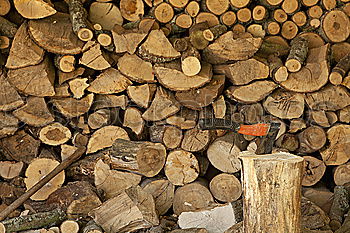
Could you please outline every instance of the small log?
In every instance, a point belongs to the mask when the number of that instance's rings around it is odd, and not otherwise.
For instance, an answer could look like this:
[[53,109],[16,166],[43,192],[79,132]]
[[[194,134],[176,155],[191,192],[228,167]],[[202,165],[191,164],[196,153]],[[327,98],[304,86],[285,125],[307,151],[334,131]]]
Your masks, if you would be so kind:
[[163,134],[162,143],[169,149],[174,149],[180,147],[183,138],[182,131],[182,130],[176,127],[170,126],[169,127],[165,127]]
[[303,187],[302,192],[302,196],[308,199],[314,203],[318,206],[327,214],[328,214],[332,204],[334,194],[330,190],[325,187],[319,187],[315,186],[317,187]]
[[123,18],[119,9],[113,2],[103,2],[97,1],[95,2],[94,2],[90,5],[89,12],[88,16],[90,21],[94,24],[100,24],[104,30],[112,30],[115,25],[122,25],[123,21]]
[[147,121],[157,121],[162,120],[176,113],[180,110],[180,104],[176,101],[174,97],[171,93],[160,87],[158,87],[153,100],[150,106],[142,115],[143,118]]
[[196,211],[190,212],[182,212],[179,216],[178,225],[179,223],[180,228],[184,229],[193,228],[203,228],[210,232],[217,233],[221,233],[229,229],[233,225],[237,223],[235,218],[235,214],[233,209],[231,203],[222,205],[218,205],[210,208],[202,209]]
[[243,103],[255,103],[263,99],[270,94],[273,90],[277,88],[277,84],[271,81],[256,81],[249,84],[242,86],[230,86],[230,87],[226,89],[225,93],[227,97],[238,102]]
[[42,128],[39,133],[39,139],[44,143],[48,145],[51,145],[55,146],[60,145],[68,141],[71,137],[71,133],[69,129],[61,124],[57,122],[56,122]]
[[287,79],[289,74],[287,69],[288,68],[283,65],[282,61],[279,57],[274,55],[270,55],[267,60],[269,63],[269,71],[270,77],[272,77],[276,82],[280,82],[288,80]]
[[82,230],[83,233],[103,233],[103,229],[92,220],[91,221],[90,220]]
[[52,64],[48,57],[45,57],[43,61],[37,65],[31,66],[26,67],[13,70],[9,70],[8,75],[8,80],[12,85],[25,94],[30,95],[41,97],[48,96],[54,96],[55,93],[53,85],[55,77],[54,69]]
[[234,175],[223,173],[221,173],[213,178],[210,182],[209,186],[211,194],[218,200],[224,202],[231,202],[235,201],[240,198],[240,197],[242,193],[242,186],[240,182]]
[[314,157],[310,156],[303,156],[304,160],[304,174],[302,182],[303,187],[304,186],[311,186],[315,185],[318,181],[320,181],[324,174],[326,170],[326,166],[324,162]]
[[57,13],[53,15],[40,20],[30,20],[28,24],[31,37],[39,46],[48,51],[57,54],[78,54],[82,52],[83,47],[83,43],[74,33],[72,29],[72,25],[69,18],[69,14]]
[[325,127],[329,127],[335,123],[338,119],[336,114],[333,112],[327,112],[322,110],[320,111],[315,111],[311,110],[310,112],[309,110],[309,120],[314,123],[318,124],[320,126]]
[[[29,189],[36,185],[38,181],[55,169],[59,164],[59,162],[55,160],[51,159],[43,158],[37,158],[31,162],[26,170],[25,175],[27,177],[24,181],[26,185],[27,189]],[[48,182],[49,185],[44,186],[38,191],[30,197],[33,200],[46,200],[50,194],[57,190],[63,184],[65,179],[65,175],[64,171],[63,171]]]
[[2,138],[7,137],[12,135],[18,130],[18,126],[19,120],[11,114],[9,113],[4,112],[0,112],[0,138]]
[[[285,39],[290,40],[297,36],[298,30],[298,26],[292,21],[288,20],[282,24],[281,33],[281,34]],[[296,2],[298,2],[295,0],[291,0]]]
[[31,0],[27,1],[23,0],[14,0],[13,2],[16,9],[24,18],[31,19],[39,19],[47,17],[53,15],[57,12],[50,3],[46,2],[42,0]]
[[14,38],[15,35],[17,31],[17,25],[11,22],[5,18],[1,16],[0,17],[0,33],[3,35],[8,37],[9,38]]
[[329,224],[332,230],[334,231],[338,230],[341,226],[343,222],[344,218],[344,215],[349,211],[349,207],[350,199],[348,190],[343,186],[336,186],[334,189],[334,197],[332,205],[330,211],[329,215],[330,219],[331,220]]
[[114,108],[119,107],[124,110],[125,110],[127,105],[128,105],[128,100],[127,96],[123,95],[112,95],[100,94],[96,95],[95,94],[94,104],[92,105],[92,109],[95,110],[106,108]]
[[215,118],[224,118],[226,114],[226,109],[227,109],[225,100],[223,95],[220,95],[212,104],[213,109]]
[[250,59],[241,61],[238,61],[235,63],[227,65],[220,65],[214,66],[214,72],[219,73],[225,74],[226,77],[235,85],[244,85],[249,83],[254,80],[265,79],[269,76],[269,67],[265,64],[253,58]]
[[253,8],[252,13],[252,17],[255,22],[261,22],[268,16],[268,12],[266,8],[264,6],[260,5],[257,5]]
[[45,227],[52,225],[59,224],[64,220],[66,219],[66,214],[61,209],[58,209],[47,212],[36,213],[31,215],[21,216],[3,221],[0,224],[0,230],[5,230],[0,232],[15,232]]
[[304,197],[302,197],[301,200],[301,212],[302,216],[301,223],[302,229],[316,230],[322,228],[329,229],[328,223],[329,225],[330,220],[328,216],[321,208],[311,201]]
[[291,119],[300,117],[303,114],[304,110],[304,95],[299,93],[291,92],[286,91],[282,89],[279,89],[275,91],[275,92],[268,96],[264,102],[264,107],[266,111],[273,115],[282,119]]
[[292,14],[296,12],[296,10],[297,12],[300,6],[298,5],[300,4],[299,1],[295,0],[284,0],[281,6],[282,9],[288,14]]
[[298,134],[299,144],[298,152],[303,153],[312,153],[320,149],[325,145],[326,141],[326,134],[324,130],[321,127],[317,126],[310,126],[303,130],[302,132]]
[[120,3],[120,10],[123,17],[124,18],[132,22],[141,19],[144,14],[144,4],[142,0],[131,1],[129,0],[121,0]]
[[192,17],[196,17],[198,14],[200,10],[200,6],[198,2],[196,1],[190,1],[187,5],[185,9],[185,12],[191,16]]
[[11,84],[10,84],[5,76],[5,73],[0,72],[0,84],[1,88],[0,97],[0,110],[3,111],[8,111],[16,109],[21,106],[25,104],[21,97]]
[[[126,190],[120,194],[113,198],[103,203],[102,205],[91,212],[91,215],[96,223],[100,225],[106,232],[130,232],[135,231],[139,229],[149,228],[159,224],[159,220],[155,208],[155,203],[153,197],[148,193],[144,191],[138,186],[134,186]],[[117,209],[119,211],[111,211]]]
[[[301,186],[303,167],[303,159],[294,155],[286,153],[282,153],[263,155],[256,155],[250,152],[246,152],[241,155],[243,163],[243,179],[244,203],[244,231],[248,233],[260,231],[267,232],[279,232],[283,231],[294,232],[300,232],[301,214],[300,210],[301,204]],[[281,169],[291,171],[283,174],[276,172]],[[283,217],[278,218],[278,214],[283,210]],[[276,190],[276,184],[280,188]],[[288,213],[289,217],[285,217]],[[274,207],[270,208],[272,204]],[[291,211],[286,212],[287,209]]]
[[185,75],[182,71],[181,65],[180,61],[173,61],[175,62],[157,64],[154,68],[157,77],[159,82],[165,87],[171,90],[176,91],[185,91],[197,88],[202,86],[210,81],[212,76],[212,67],[209,63],[203,62],[200,64],[201,68],[200,72],[196,75],[192,76]]
[[94,96],[93,94],[88,94],[88,95],[79,100],[78,100],[74,98],[68,98],[52,99],[52,102],[59,112],[65,116],[65,117],[70,118],[77,117],[84,114],[85,113],[89,110],[92,104]]
[[95,166],[94,170],[94,174],[95,184],[96,188],[100,189],[104,191],[105,197],[107,199],[113,198],[122,192],[131,187],[139,184],[141,180],[141,176],[136,174],[114,170],[110,169],[109,165],[105,164],[102,160],[98,160]]
[[78,147],[65,144],[62,144],[61,147],[61,159],[62,161],[70,157],[78,148]]
[[8,14],[11,9],[11,5],[9,0],[1,0],[0,3],[0,16],[4,16],[4,15]]
[[105,70],[99,75],[97,77],[94,81],[92,81],[87,89],[88,91],[99,94],[112,94],[119,93],[127,89],[132,83],[131,81],[116,69],[112,68],[108,68],[110,69]]
[[[262,42],[261,38],[257,38],[235,39],[233,37],[233,32],[229,31],[221,36],[213,43],[206,47],[203,52],[203,56],[205,60],[212,64],[218,64],[225,63],[231,61],[241,60],[245,60],[253,56],[257,51],[260,47]],[[244,47],[244,52],[243,50]]]
[[191,27],[193,23],[193,21],[190,15],[184,13],[182,14],[176,15],[175,18],[175,25],[183,29],[187,29]]
[[146,60],[153,62],[165,62],[173,60],[180,57],[182,55],[177,51],[175,50],[169,41],[161,30],[152,30],[149,34],[146,40],[139,48],[138,52],[141,57]]
[[85,52],[84,50],[83,56],[79,59],[79,63],[88,67],[95,70],[103,70],[108,68],[111,67],[110,62],[109,64],[109,59],[105,53],[105,52],[101,50],[101,46],[99,43],[91,42],[94,43],[91,47],[88,47]]
[[75,70],[75,57],[71,55],[57,55],[56,57],[55,55],[54,63],[55,65],[60,71],[65,72],[71,72]]
[[286,61],[285,65],[287,68],[289,72],[296,72],[300,70],[303,64],[306,59],[308,51],[308,41],[305,39],[301,37],[297,37],[291,41],[291,49]]
[[231,11],[227,11],[221,15],[220,18],[220,22],[225,25],[229,27],[234,25],[236,23],[237,17],[235,12]]
[[[313,92],[318,90],[322,87],[328,82],[329,68],[327,59],[329,47],[329,44],[327,44],[316,48],[310,49],[306,62],[306,65],[298,72],[290,73],[287,80],[279,83],[281,86],[288,90],[298,92]],[[314,93],[319,93],[318,91]]]
[[241,0],[243,1],[237,0],[230,0],[231,5],[234,9],[246,7],[250,2],[250,0]]
[[[246,148],[239,148],[238,143],[239,145],[239,136],[231,132],[223,136],[216,139],[208,148],[207,152],[207,156],[212,165],[217,169],[223,172],[232,173],[237,172],[241,170],[241,164],[238,158],[240,152]],[[248,145],[245,142],[245,147]]]
[[245,23],[249,23],[252,19],[252,11],[248,8],[242,8],[237,11],[237,20],[242,23],[245,24]]
[[29,163],[36,157],[37,157],[39,153],[40,141],[35,139],[35,138],[30,135],[23,130],[21,130],[16,132],[13,136],[7,137],[0,140],[0,151],[3,156],[8,160],[22,161],[23,162],[28,164]]
[[274,10],[273,12],[273,16],[274,20],[280,23],[284,23],[288,18],[288,16],[286,12],[282,9],[279,8],[279,9]]
[[186,108],[181,108],[181,110],[176,114],[167,118],[166,121],[167,124],[173,125],[183,130],[187,129],[191,129],[195,127],[197,125],[198,113],[199,112]]
[[350,70],[350,53],[349,53],[343,57],[332,70],[332,71],[329,77],[330,82],[335,85],[338,85],[342,83],[343,79],[348,71]]
[[19,28],[13,40],[8,58],[5,67],[10,69],[14,69],[21,68],[32,65],[36,65],[40,63],[43,59],[45,54],[44,50],[33,42],[29,35],[28,31],[28,27],[27,23],[23,23]]
[[153,13],[155,19],[161,23],[167,23],[171,21],[173,19],[174,15],[174,10],[172,6],[168,3],[167,2],[163,2],[154,7],[152,14]]
[[194,183],[187,184],[179,188],[175,191],[175,194],[173,204],[173,210],[176,215],[180,215],[183,212],[195,211],[199,209],[204,209],[209,207],[214,203],[214,199],[212,195],[208,189],[203,185],[198,182],[192,182]]
[[84,95],[84,91],[91,85],[87,84],[88,79],[86,78],[76,78],[72,80],[71,80],[68,82],[70,91],[72,92],[74,98],[79,99],[81,99]]
[[105,148],[111,147],[116,139],[120,139],[129,140],[129,137],[126,131],[122,128],[117,126],[110,125],[101,128],[95,131],[91,136],[88,143],[86,152],[87,154],[96,152]]
[[174,195],[175,191],[175,187],[169,180],[163,179],[153,179],[155,180],[149,179],[149,180],[145,179],[141,184],[142,189],[147,192],[153,196],[155,202],[155,206],[156,210],[159,215],[163,215],[167,213],[167,212],[171,207],[173,203]]
[[139,106],[144,108],[148,108],[149,104],[150,104],[157,87],[156,86],[155,84],[143,84],[145,85],[135,86],[129,86],[127,89],[128,96],[129,96],[131,100]]
[[299,142],[297,136],[292,134],[285,133],[278,137],[278,138],[275,142],[275,146],[281,149],[287,150],[288,152],[292,152],[296,151],[299,147]]
[[199,175],[199,166],[198,161],[195,156],[191,153],[183,150],[175,150],[168,154],[165,166],[165,174],[169,181],[174,185],[182,186],[189,183],[193,182]]
[[187,151],[194,152],[205,151],[203,150],[207,149],[213,137],[213,133],[209,130],[201,130],[194,128],[195,129],[190,129],[185,132],[184,135],[181,145],[181,148]]
[[349,173],[350,175],[350,164],[346,163],[338,166],[334,168],[333,173],[333,177],[335,184],[339,186],[344,185],[345,185],[350,182]]
[[136,55],[132,55],[126,54],[125,55],[118,59],[118,68],[121,73],[129,78],[133,81],[140,83],[142,83],[155,82],[154,78],[154,74],[152,64],[143,60]]
[[212,27],[219,24],[220,23],[218,17],[212,13],[208,12],[200,12],[196,17],[195,23],[198,24],[205,22],[207,22],[208,26],[211,27]]
[[142,132],[144,131],[145,123],[142,117],[142,112],[136,108],[132,107],[128,107],[125,111],[124,116],[123,126],[126,127],[130,128],[137,136],[141,136]]
[[69,7],[70,19],[72,23],[72,27],[74,32],[78,37],[80,40],[84,41],[88,41],[92,39],[93,37],[93,33],[91,29],[89,29],[89,24],[87,20],[88,15],[86,10],[83,5],[83,1],[81,0],[69,0],[68,3]]
[[66,220],[61,223],[60,228],[59,228],[61,233],[78,233],[80,228],[78,222],[71,220]]
[[344,41],[349,37],[350,33],[350,22],[349,18],[343,11],[339,10],[332,10],[323,15],[321,19],[321,25],[320,29],[321,29],[320,33],[322,37],[326,40],[330,42],[340,42]]
[[183,8],[188,4],[189,0],[181,0],[183,1],[179,0],[169,0],[169,2],[175,9],[179,9]]
[[279,23],[274,21],[269,21],[265,23],[265,29],[268,34],[272,35],[276,35],[280,33],[281,29],[281,27]]
[[225,80],[225,76],[223,75],[215,75],[209,83],[203,87],[195,90],[186,91],[182,92],[177,92],[174,97],[178,100],[181,105],[194,110],[201,110],[201,108],[208,106],[214,102],[214,101],[222,91],[224,87]]
[[1,161],[0,164],[0,177],[1,177],[5,179],[12,179],[19,176],[21,174],[23,167],[23,162],[4,161]]
[[116,53],[120,53],[127,52],[131,54],[135,53],[139,45],[144,39],[147,35],[148,31],[140,30],[126,30],[122,27],[119,25],[115,25],[112,31],[112,34]]
[[45,98],[39,97],[31,97],[27,98],[27,103],[13,112],[13,115],[23,122],[24,122],[29,125],[37,127],[46,125],[54,121],[54,118],[50,112],[44,99]]
[[200,54],[198,50],[191,46],[186,50],[182,52],[181,61],[181,66],[183,73],[187,76],[193,76],[198,74],[201,70],[201,61]]
[[327,130],[327,138],[330,143],[324,150],[320,151],[322,158],[326,165],[340,165],[346,163],[349,159],[349,157],[347,151],[350,145],[347,138],[350,133],[350,125],[340,124],[334,126]]
[[88,116],[88,124],[91,129],[98,129],[108,125],[112,123],[112,113],[110,109],[99,109]]

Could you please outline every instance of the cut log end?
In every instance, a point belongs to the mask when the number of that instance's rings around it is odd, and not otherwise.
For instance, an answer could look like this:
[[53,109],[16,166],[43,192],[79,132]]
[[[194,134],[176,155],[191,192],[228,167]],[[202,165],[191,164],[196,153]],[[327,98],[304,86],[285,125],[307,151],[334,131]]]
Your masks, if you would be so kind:
[[71,220],[67,220],[65,221],[60,225],[60,229],[61,233],[78,233],[79,231],[79,224],[75,221]]
[[294,59],[288,59],[290,60],[286,61],[285,65],[287,68],[289,72],[297,72],[301,69],[302,65],[298,60]]
[[78,38],[83,41],[90,41],[93,37],[93,33],[90,29],[86,28],[83,28],[79,29],[79,30],[77,34]]
[[98,35],[97,40],[102,46],[107,46],[111,45],[113,41],[112,42],[112,37],[109,35],[105,33],[101,33],[103,34]]
[[190,57],[187,57],[181,62],[182,68],[183,73],[188,76],[193,76],[198,74],[201,70],[201,64],[200,60],[196,57],[192,56],[188,56]]
[[342,75],[337,72],[332,72],[329,77],[329,81],[333,84],[336,85],[340,85],[342,83],[343,79]]

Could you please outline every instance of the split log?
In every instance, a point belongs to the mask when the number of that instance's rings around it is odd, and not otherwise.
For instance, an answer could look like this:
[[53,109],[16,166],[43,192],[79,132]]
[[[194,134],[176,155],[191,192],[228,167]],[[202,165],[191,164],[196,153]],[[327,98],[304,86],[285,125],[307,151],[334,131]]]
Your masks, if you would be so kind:
[[319,182],[323,176],[326,170],[326,166],[324,162],[314,157],[310,156],[303,156],[304,162],[304,173],[302,183],[303,186],[312,186]]
[[91,129],[98,129],[108,125],[112,123],[112,113],[110,109],[99,109],[88,116],[88,124]]
[[9,38],[5,36],[0,36],[0,49],[6,49],[10,47],[11,42]]
[[327,214],[318,206],[311,201],[304,197],[302,197],[301,200],[301,212],[302,216],[301,223],[302,229],[316,230],[321,228],[329,229],[328,223],[329,225],[330,220]]
[[268,96],[264,102],[264,107],[266,111],[275,116],[282,119],[291,119],[301,117],[304,111],[304,95],[299,93],[291,92],[286,91],[282,89],[279,89],[275,91],[275,92]]
[[[286,153],[282,153],[263,155],[256,155],[251,152],[246,152],[241,155],[243,163],[243,178],[244,202],[244,232],[255,232],[259,231],[268,232],[279,232],[283,231],[294,232],[300,232],[301,214],[300,210],[301,200],[301,186],[303,167],[303,159],[294,155]],[[290,171],[283,174],[277,173],[281,169]],[[280,188],[276,190],[276,184]],[[280,216],[278,215],[283,212]]]
[[267,22],[266,22],[264,26],[265,26],[265,29],[268,34],[272,35],[276,35],[280,33],[281,29],[280,25],[278,25],[280,24],[274,21],[269,21]]
[[[103,50],[101,50],[101,46],[100,44],[95,42],[90,42],[93,43],[90,47],[85,47],[85,49],[83,55],[79,60],[79,63],[95,70],[103,70],[108,68],[111,67],[110,62],[109,64],[109,59]],[[89,44],[87,42],[85,46]]]
[[321,127],[317,126],[310,126],[304,130],[300,133],[298,134],[299,144],[298,152],[303,153],[312,153],[320,149],[325,145],[326,141],[326,134],[324,130]]
[[112,68],[108,68],[110,69],[105,70],[99,75],[97,77],[94,81],[92,81],[87,89],[88,91],[99,94],[110,94],[119,93],[127,89],[127,87],[131,85],[132,83],[131,81],[122,74],[116,69]]
[[343,11],[339,10],[333,10],[328,12],[324,15],[323,16],[321,20],[321,36],[326,40],[332,42],[340,42],[344,41],[349,37],[350,33],[350,22],[349,18]]
[[88,94],[88,95],[79,100],[78,100],[74,98],[66,98],[52,99],[52,102],[59,112],[65,116],[65,117],[70,118],[77,117],[84,114],[85,113],[89,110],[92,104],[94,98],[94,94]]
[[189,183],[193,182],[199,175],[199,166],[198,161],[195,156],[191,153],[183,150],[175,150],[168,154],[164,170],[165,170],[165,174],[169,181],[174,185],[182,186]]
[[306,25],[307,23],[307,16],[305,12],[304,11],[300,11],[296,13],[292,16],[292,20],[298,27],[302,27]]
[[171,44],[162,31],[163,30],[152,30],[149,34],[146,40],[139,48],[138,52],[141,57],[146,60],[153,62],[165,62],[173,60],[180,57],[181,55],[179,52],[175,50]]
[[149,108],[143,113],[142,117],[147,121],[157,121],[162,120],[176,113],[180,110],[180,105],[175,99],[175,98],[172,93],[169,92],[161,87],[158,87],[153,100]]
[[328,82],[329,70],[327,59],[329,47],[329,43],[325,45],[317,48],[310,49],[306,62],[306,66],[302,67],[300,71],[294,73],[290,73],[287,80],[280,83],[281,86],[288,90],[296,92],[313,92],[318,90]]
[[206,47],[203,52],[203,56],[205,60],[212,64],[220,64],[232,61],[245,60],[253,56],[257,52],[260,47],[262,42],[261,38],[256,38],[234,39],[233,36],[233,31],[225,33],[221,36],[213,43]]
[[314,203],[318,206],[327,214],[328,214],[333,201],[333,192],[332,192],[328,189],[324,187],[319,187],[315,186],[317,187],[303,187],[302,192],[302,196],[308,199]]
[[293,133],[295,133],[306,128],[306,123],[304,119],[300,118],[296,119],[293,119],[290,121],[289,130],[288,132]]
[[221,233],[227,230],[233,225],[237,223],[235,217],[234,211],[232,207],[231,203],[223,205],[219,205],[209,208],[205,209],[201,209],[193,212],[182,212],[179,216],[178,225],[179,223],[180,228],[184,229],[193,228],[205,228],[208,232],[217,233]]
[[116,139],[120,139],[129,140],[129,137],[126,131],[122,128],[117,126],[110,125],[101,128],[95,131],[91,136],[88,143],[86,152],[87,154],[96,152],[105,148],[111,147]]
[[244,85],[249,83],[254,80],[262,79],[266,79],[269,75],[269,67],[265,64],[253,58],[247,60],[239,61],[235,63],[227,65],[220,65],[214,66],[214,72],[219,73],[225,74],[226,77],[231,81],[233,85]]
[[21,97],[11,84],[10,84],[5,76],[5,73],[1,72],[0,73],[0,85],[1,89],[0,94],[0,110],[3,111],[8,111],[16,109],[21,106],[25,104]]
[[8,58],[5,67],[11,69],[15,69],[38,64],[43,60],[45,54],[44,50],[34,43],[30,37],[28,31],[28,27],[27,23],[23,23],[17,31],[12,43]]
[[[144,141],[130,141],[122,139],[118,139],[114,141],[112,148],[104,150],[99,153],[101,155],[106,155],[110,156],[111,164],[111,168],[114,169],[124,170],[141,174],[147,177],[152,177],[158,174],[164,166],[166,158],[166,150],[164,146],[159,143],[155,143]],[[127,161],[124,159],[127,158]]]
[[5,36],[9,38],[14,38],[15,35],[17,31],[17,25],[11,22],[5,18],[1,16],[0,17],[0,33]]
[[68,158],[76,151],[77,151],[78,147],[65,144],[62,144],[61,147],[61,161],[63,161]]
[[81,67],[78,67],[78,68],[71,72],[67,73],[60,71],[58,71],[58,81],[59,85],[60,85],[67,81],[77,78],[82,75],[85,71],[85,68]]
[[18,126],[19,120],[11,114],[9,113],[4,112],[0,112],[0,139],[6,137],[13,135],[18,129]]
[[285,65],[287,68],[289,72],[295,72],[299,71],[302,67],[303,64],[306,59],[308,51],[308,41],[302,37],[296,37],[298,38],[294,38],[291,42],[291,49],[286,61]]
[[350,200],[349,193],[345,187],[343,186],[336,186],[334,189],[334,197],[332,205],[330,211],[329,215],[330,219],[331,220],[329,224],[332,230],[334,231],[338,230],[341,226],[343,222],[344,215],[349,211],[349,204]]
[[72,80],[71,80],[68,82],[70,91],[72,92],[74,98],[79,99],[83,97],[85,89],[86,89],[91,85],[87,84],[88,79],[86,78],[76,78]]
[[154,74],[152,64],[143,60],[136,55],[132,55],[126,54],[125,55],[118,59],[118,68],[121,73],[129,78],[133,81],[140,83],[142,83],[155,82],[154,78]]
[[124,95],[111,95],[101,94],[97,94],[96,96],[95,94],[94,102],[91,108],[94,110],[96,110],[106,108],[114,108],[119,107],[124,110],[125,110],[127,105],[128,105],[128,98]]
[[182,132],[179,128],[171,126],[167,127],[165,127],[163,134],[162,143],[169,149],[174,149],[180,147],[183,137]]
[[56,122],[42,128],[39,133],[39,139],[44,143],[48,145],[54,145],[52,146],[60,145],[68,141],[71,137],[71,133],[69,129],[61,124],[57,122]]
[[53,15],[57,12],[51,4],[45,1],[41,0],[27,0],[29,1],[21,0],[14,0],[13,3],[16,9],[24,18],[31,19],[39,19],[47,17]]
[[127,91],[128,95],[133,102],[135,103],[139,106],[144,108],[148,108],[149,105],[157,88],[158,87],[154,84],[143,84],[145,85],[135,86],[128,86]]
[[332,112],[327,112],[322,110],[320,111],[315,111],[311,110],[310,112],[309,110],[309,120],[314,123],[318,124],[320,126],[325,127],[329,127],[335,123],[338,119],[336,113]]
[[89,12],[88,16],[90,21],[94,24],[100,24],[104,30],[112,30],[115,25],[122,25],[123,21],[123,18],[119,9],[113,2],[103,2],[97,1],[95,2],[94,2],[90,5]]
[[[59,165],[58,161],[52,159],[42,158],[37,158],[31,162],[26,170],[25,175],[27,177],[24,181],[28,190],[36,184],[36,183],[53,170]],[[65,175],[64,171],[62,171],[47,183],[50,184],[44,186],[38,191],[30,197],[33,200],[46,200],[50,194],[57,190],[63,184],[65,179]]]
[[78,222],[71,220],[66,220],[61,223],[60,228],[59,228],[62,233],[78,233],[79,231],[79,227],[80,229]]
[[242,186],[240,182],[234,175],[223,173],[220,174],[216,176],[211,180],[209,185],[210,191],[214,197],[218,200],[226,203],[235,201],[240,198],[240,197],[242,193]]
[[24,122],[29,125],[37,127],[46,125],[54,121],[54,118],[50,112],[44,99],[45,98],[39,97],[29,97],[26,104],[13,112],[13,115],[23,122]]
[[220,95],[212,104],[213,109],[215,117],[216,118],[224,118],[226,114],[226,103],[223,95]]
[[[139,229],[149,228],[159,224],[159,220],[156,213],[154,200],[152,196],[148,193],[144,191],[138,186],[134,186],[126,190],[120,194],[113,198],[105,202],[99,207],[92,211],[91,215],[96,223],[100,225],[107,233],[118,232],[130,232],[135,231]],[[118,209],[118,212],[113,210]]]
[[330,82],[335,85],[338,85],[342,83],[343,79],[348,71],[350,70],[350,53],[348,53],[348,54],[344,56],[332,70],[332,71],[329,77]]
[[130,128],[137,136],[141,136],[142,132],[144,131],[145,123],[142,117],[142,112],[136,108],[132,107],[128,107],[125,111],[124,115],[123,126],[126,127]]
[[141,184],[142,189],[147,192],[153,196],[155,203],[155,207],[158,214],[159,215],[164,215],[171,207],[173,203],[174,196],[175,190],[175,186],[169,181],[165,179],[159,179],[151,180],[153,179],[147,180],[146,178]]
[[121,0],[120,5],[120,10],[123,17],[124,18],[128,20],[133,22],[134,21],[141,19],[144,14],[144,4],[142,0],[131,1],[127,0]]
[[216,98],[220,95],[223,90],[225,81],[225,76],[223,75],[215,75],[210,82],[203,87],[198,89],[188,91],[180,92],[176,92],[175,97],[179,102],[181,105],[194,110],[200,110],[205,107],[208,106],[213,103]]
[[48,51],[57,54],[78,54],[82,52],[83,47],[83,43],[74,33],[72,29],[72,25],[69,18],[69,14],[57,13],[53,15],[40,20],[30,20],[28,24],[31,37],[39,46]]
[[192,76],[187,76],[182,72],[181,65],[180,61],[176,61],[169,63],[157,64],[154,68],[158,81],[165,87],[171,90],[176,91],[186,91],[192,89],[198,88],[202,86],[210,81],[212,77],[212,66],[208,63],[205,62],[201,63],[201,68],[200,72],[196,75]]
[[350,158],[348,151],[349,149],[350,143],[348,137],[350,133],[350,125],[340,124],[332,127],[327,131],[327,138],[330,143],[328,147],[324,150],[320,151],[322,158],[326,165],[340,165],[346,163]]
[[186,108],[181,108],[181,110],[176,114],[167,118],[166,121],[167,124],[173,125],[183,130],[187,129],[191,129],[195,127],[197,125],[198,113],[199,112]]
[[277,88],[277,84],[271,81],[256,81],[251,83],[244,86],[232,86],[228,88],[225,92],[227,97],[238,102],[243,103],[254,103],[259,101],[263,99],[270,94],[273,90]]
[[240,151],[246,149],[247,144],[246,142],[243,148],[239,148],[239,139],[238,135],[233,134],[235,133],[230,132],[223,136],[216,139],[208,148],[207,152],[207,156],[212,165],[219,170],[223,172],[232,173],[237,172],[241,170],[241,164],[238,158]]
[[349,53],[350,53],[350,43],[346,42],[341,42],[337,43],[334,43],[331,47],[331,58],[330,58],[332,63],[337,63],[344,57]]
[[11,5],[9,0],[3,0],[1,1],[0,2],[0,16],[4,16],[4,15],[8,14],[11,9]]
[[175,192],[174,200],[173,205],[173,210],[176,215],[180,215],[183,212],[195,211],[200,209],[204,209],[209,207],[214,204],[214,199],[212,195],[208,189],[203,185],[197,182],[192,182],[194,183],[187,184],[177,189]]
[[114,40],[115,52],[118,53],[129,52],[127,53],[133,54],[135,53],[139,45],[144,39],[147,35],[147,31],[137,30],[139,31],[130,30],[126,30],[122,27],[119,25],[115,25],[112,31],[113,39]]
[[35,65],[8,71],[8,81],[21,92],[25,94],[30,95],[41,97],[48,96],[54,96],[55,93],[53,85],[55,77],[54,69],[52,64],[48,57],[45,57],[43,61],[37,65]]
[[[296,37],[298,33],[298,27],[293,21],[289,21],[289,20],[285,22],[282,25],[281,29],[281,33],[282,37],[288,40],[290,40]],[[295,1],[297,0],[292,0]]]
[[29,163],[37,156],[39,152],[40,143],[41,142],[30,135],[23,130],[21,130],[16,132],[13,136],[7,137],[0,140],[0,151],[3,156],[5,156],[6,159],[10,160],[21,161],[28,164]]
[[101,189],[104,191],[105,198],[108,199],[112,198],[118,195],[122,192],[131,187],[139,184],[141,180],[141,176],[136,174],[114,170],[111,170],[110,167],[101,160],[99,160],[96,164],[94,169],[94,173],[95,183],[96,188]]
[[0,177],[1,177],[5,179],[12,179],[19,176],[21,174],[23,167],[23,162],[4,161],[1,161],[0,164]]
[[316,110],[335,111],[343,108],[347,106],[350,100],[350,95],[346,89],[345,87],[339,86],[327,85],[319,91],[318,92],[310,93],[306,94],[305,98],[306,102],[309,106],[311,109]]
[[338,166],[334,168],[333,173],[333,178],[336,185],[345,185],[350,182],[349,173],[350,175],[350,164],[346,163]]
[[184,135],[181,145],[181,148],[187,151],[194,152],[205,151],[203,150],[207,149],[213,137],[213,132],[209,130],[201,130],[194,128],[195,129],[190,129],[185,132]]

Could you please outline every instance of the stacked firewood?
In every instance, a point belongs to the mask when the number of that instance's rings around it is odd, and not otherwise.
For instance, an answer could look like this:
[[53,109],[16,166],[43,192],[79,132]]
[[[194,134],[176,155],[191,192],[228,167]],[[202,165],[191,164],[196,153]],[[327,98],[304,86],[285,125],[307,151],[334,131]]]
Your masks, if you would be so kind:
[[306,160],[303,180],[302,221],[303,232],[349,232],[350,152],[350,2],[346,0],[135,0],[12,0],[0,0],[0,211],[4,209],[74,153],[84,148],[84,156],[56,176],[0,223],[0,233],[34,229],[42,229],[34,232],[136,232],[242,232],[242,196],[240,151],[255,151],[264,146],[260,137],[238,134],[229,130],[200,130],[198,120],[204,118],[219,118],[244,124],[279,122],[281,126],[273,148],[274,152],[283,151],[302,156]]

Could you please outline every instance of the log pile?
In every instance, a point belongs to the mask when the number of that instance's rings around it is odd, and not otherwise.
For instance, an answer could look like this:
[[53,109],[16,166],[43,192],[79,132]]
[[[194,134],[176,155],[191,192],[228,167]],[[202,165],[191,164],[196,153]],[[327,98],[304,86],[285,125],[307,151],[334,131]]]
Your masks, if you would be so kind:
[[273,152],[288,152],[304,158],[301,232],[345,232],[349,231],[350,152],[350,2],[346,0],[200,0],[123,0],[119,1],[103,0],[0,0],[0,212],[61,164],[68,161],[85,149],[80,159],[62,171],[0,222],[0,233],[34,229],[43,232],[136,232],[145,233],[170,232],[242,232],[242,211],[241,152],[258,153],[264,150],[265,143],[260,136],[242,135],[227,129],[202,130],[198,126],[198,120],[205,118],[218,118],[245,124],[278,122],[281,126],[273,147]]

